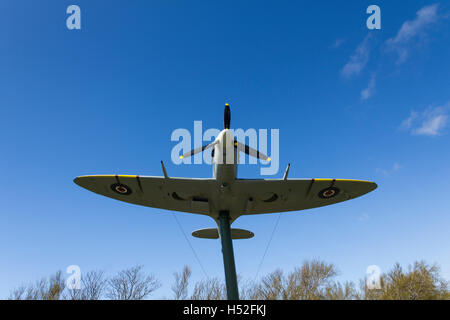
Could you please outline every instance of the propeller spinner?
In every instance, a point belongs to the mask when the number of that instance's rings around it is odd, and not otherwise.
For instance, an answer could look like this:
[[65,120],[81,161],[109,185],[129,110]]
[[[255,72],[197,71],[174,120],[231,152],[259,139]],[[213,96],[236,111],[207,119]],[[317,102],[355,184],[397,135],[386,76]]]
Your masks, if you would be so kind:
[[230,129],[231,115],[230,107],[228,103],[225,104],[224,115],[224,129]]

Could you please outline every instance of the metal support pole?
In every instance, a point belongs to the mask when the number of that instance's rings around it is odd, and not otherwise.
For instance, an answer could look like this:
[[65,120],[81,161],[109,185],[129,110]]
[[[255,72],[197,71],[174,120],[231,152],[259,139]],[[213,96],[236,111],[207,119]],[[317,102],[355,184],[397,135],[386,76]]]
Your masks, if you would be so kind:
[[235,264],[230,225],[230,216],[228,211],[219,211],[219,231],[222,247],[226,283],[227,293],[227,300],[239,300],[239,297]]

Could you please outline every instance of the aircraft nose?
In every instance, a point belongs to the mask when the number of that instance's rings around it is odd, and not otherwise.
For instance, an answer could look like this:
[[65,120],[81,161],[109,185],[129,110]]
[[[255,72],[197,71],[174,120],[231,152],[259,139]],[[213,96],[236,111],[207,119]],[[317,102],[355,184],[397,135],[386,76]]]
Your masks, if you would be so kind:
[[232,146],[234,142],[234,136],[231,131],[227,129],[224,134],[224,138],[226,139],[226,145],[228,146]]

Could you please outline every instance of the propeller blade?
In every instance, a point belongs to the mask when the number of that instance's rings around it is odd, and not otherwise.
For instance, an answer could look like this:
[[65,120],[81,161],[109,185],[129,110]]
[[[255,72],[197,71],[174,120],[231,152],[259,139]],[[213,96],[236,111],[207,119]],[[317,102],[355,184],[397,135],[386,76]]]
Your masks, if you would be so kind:
[[250,147],[247,145],[239,142],[235,140],[235,147],[240,151],[241,151],[250,156],[256,157],[256,158],[267,161],[271,161],[271,158],[255,149]]
[[231,114],[230,107],[228,103],[225,104],[224,117],[224,129],[229,129],[230,127],[231,118]]
[[203,147],[196,148],[180,156],[180,160],[181,159],[188,157],[189,157],[205,150],[214,146],[214,145],[218,143],[215,141],[207,145],[201,146]]

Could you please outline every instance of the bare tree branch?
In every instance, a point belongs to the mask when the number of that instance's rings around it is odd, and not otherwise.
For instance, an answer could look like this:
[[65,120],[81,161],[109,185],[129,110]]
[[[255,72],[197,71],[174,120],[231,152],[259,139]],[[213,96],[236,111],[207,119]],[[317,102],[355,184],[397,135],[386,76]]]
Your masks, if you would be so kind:
[[140,300],[144,299],[161,286],[158,280],[152,275],[146,275],[143,271],[143,266],[135,266],[128,269],[121,271],[115,276],[108,280],[108,289],[107,294],[108,298],[115,300]]
[[226,291],[224,283],[217,278],[208,278],[208,279],[200,281],[196,283],[191,296],[190,300],[222,300],[226,299]]
[[21,300],[60,300],[63,296],[63,292],[65,288],[65,283],[60,270],[48,279],[44,278],[34,284],[26,286],[22,286],[12,291],[8,299]]
[[107,284],[107,280],[105,279],[105,275],[104,271],[91,271],[82,275],[81,280],[81,289],[68,289],[67,298],[73,300],[99,300],[103,298]]
[[188,289],[189,279],[192,273],[190,267],[186,265],[183,269],[181,273],[174,273],[175,281],[174,285],[172,286],[172,290],[174,294],[174,299],[177,300],[183,300],[187,298],[188,293]]

